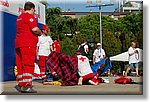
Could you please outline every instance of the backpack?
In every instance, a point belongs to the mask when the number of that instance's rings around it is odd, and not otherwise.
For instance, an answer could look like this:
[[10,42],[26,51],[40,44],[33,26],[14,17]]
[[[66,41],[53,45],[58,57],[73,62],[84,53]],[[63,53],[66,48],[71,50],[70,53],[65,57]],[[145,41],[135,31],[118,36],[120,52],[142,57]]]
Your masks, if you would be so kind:
[[84,46],[86,45],[80,45],[79,49],[78,50],[82,53],[80,54],[84,56],[85,54]]
[[114,82],[120,84],[131,84],[133,80],[131,78],[121,77],[116,79],[115,78]]

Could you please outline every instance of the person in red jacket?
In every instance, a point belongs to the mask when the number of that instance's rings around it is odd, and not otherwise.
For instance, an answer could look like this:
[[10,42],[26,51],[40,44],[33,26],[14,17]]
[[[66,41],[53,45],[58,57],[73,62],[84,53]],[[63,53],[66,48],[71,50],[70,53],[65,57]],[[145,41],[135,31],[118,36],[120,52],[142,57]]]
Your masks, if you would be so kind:
[[60,41],[59,43],[57,37],[54,37],[53,40],[54,41],[52,45],[53,51],[54,52],[60,53]]
[[35,5],[31,2],[26,2],[24,8],[25,11],[19,16],[18,17],[16,23],[17,32],[15,40],[16,56],[16,62],[18,73],[16,79],[18,82],[18,83],[17,87],[19,92],[26,93],[35,93],[38,92],[34,90],[32,84],[32,77],[34,73],[34,64],[36,56],[36,47],[38,40],[38,35],[42,34],[41,33],[41,31],[37,26],[37,22],[34,16],[35,9]]

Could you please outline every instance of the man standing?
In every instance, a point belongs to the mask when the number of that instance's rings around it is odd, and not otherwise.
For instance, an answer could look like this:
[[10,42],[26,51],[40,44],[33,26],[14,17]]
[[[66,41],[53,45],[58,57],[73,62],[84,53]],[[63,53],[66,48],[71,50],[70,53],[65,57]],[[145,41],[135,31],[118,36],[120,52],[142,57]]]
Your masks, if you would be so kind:
[[46,68],[46,59],[47,57],[50,53],[52,49],[52,44],[53,42],[50,36],[48,36],[48,30],[49,30],[48,26],[44,25],[42,28],[42,35],[38,37],[37,50],[37,54],[38,56],[36,57],[39,57],[39,63],[40,71],[40,75],[42,79],[46,79],[46,72],[45,74]]
[[97,63],[98,62],[104,58],[106,57],[105,52],[101,47],[101,43],[97,43],[97,50],[96,48],[93,54],[93,64]]
[[135,46],[136,48],[136,43],[134,42],[132,42],[130,48],[128,49],[129,57],[129,69],[128,67],[125,73],[125,78],[127,75],[127,74],[131,68],[132,69],[134,66],[136,69],[136,76],[139,77],[138,70],[138,63],[139,61],[137,57],[138,55],[138,50],[136,50]]
[[81,55],[86,56],[87,58],[89,50],[87,43],[87,41],[85,39],[84,41],[78,48],[78,49],[81,53]]
[[[98,62],[102,60],[106,57],[105,52],[101,47],[101,43],[97,43],[97,50],[96,48],[93,54],[93,64],[98,64]],[[101,68],[104,68],[104,64],[102,64],[101,67],[97,70],[96,74],[92,80],[89,80],[89,83],[97,85],[98,81],[97,83],[97,79],[98,79],[102,69]]]
[[16,22],[17,32],[15,41],[16,55],[16,63],[18,72],[16,80],[19,82],[18,85],[18,91],[19,91],[23,93],[34,93],[38,92],[34,90],[32,88],[32,77],[34,73],[34,65],[36,54],[36,46],[38,39],[38,35],[42,34],[41,33],[41,30],[37,27],[37,23],[35,18],[34,15],[35,9],[35,5],[31,2],[26,2],[24,8],[25,12],[24,12],[18,17]]

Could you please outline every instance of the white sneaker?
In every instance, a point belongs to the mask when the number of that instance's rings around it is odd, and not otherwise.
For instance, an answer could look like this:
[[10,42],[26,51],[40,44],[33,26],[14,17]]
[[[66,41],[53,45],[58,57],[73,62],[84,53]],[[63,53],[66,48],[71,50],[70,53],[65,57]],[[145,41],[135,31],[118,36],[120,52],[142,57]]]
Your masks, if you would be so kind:
[[82,85],[83,78],[81,76],[78,81],[78,85]]
[[109,79],[107,79],[103,78],[104,83],[109,83]]

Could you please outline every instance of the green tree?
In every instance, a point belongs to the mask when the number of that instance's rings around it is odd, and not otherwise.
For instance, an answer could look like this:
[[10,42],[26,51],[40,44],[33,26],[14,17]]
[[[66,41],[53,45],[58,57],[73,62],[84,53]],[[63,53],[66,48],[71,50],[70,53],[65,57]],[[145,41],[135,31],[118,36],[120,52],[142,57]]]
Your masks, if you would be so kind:
[[86,39],[92,38],[96,38],[99,33],[99,15],[95,14],[91,14],[86,16],[81,17],[78,21],[78,25],[80,33],[84,35]]
[[[58,36],[61,42],[62,50],[63,53],[71,54],[71,56],[74,52],[82,42],[84,40],[95,38],[95,43],[99,42],[99,15],[97,14],[92,14],[84,16],[78,19],[74,19],[70,17],[62,16],[61,15],[61,9],[59,8],[47,8],[46,11],[46,22],[49,27],[50,27],[51,31],[51,36]],[[103,47],[106,51],[109,56],[112,56],[120,53],[126,51],[130,45],[131,41],[133,40],[137,41],[139,47],[143,49],[143,15],[139,13],[137,14],[130,14],[122,18],[120,18],[117,20],[115,20],[107,16],[102,16],[102,23],[103,43]],[[68,38],[68,37],[65,36],[65,34],[72,34],[72,36]],[[94,46],[91,51],[91,57],[95,47],[96,46]]]
[[126,33],[128,33],[129,38],[130,36],[130,41],[136,41],[138,46],[138,47],[143,48],[143,15],[140,13],[136,13],[138,14],[130,14],[126,16],[121,19],[120,19],[123,24],[125,24],[126,30],[127,28]]
[[74,55],[76,50],[76,48],[74,46],[74,42],[71,41],[70,38],[66,37],[60,42],[61,44],[61,53],[64,53],[68,55]]
[[50,28],[51,36],[56,36],[56,34],[61,41],[65,36],[65,34],[72,34],[72,36],[74,35],[77,30],[78,26],[77,28],[77,19],[74,19],[70,17],[65,16],[61,16],[61,9],[58,7],[54,8],[47,8],[46,11],[46,23]]
[[50,28],[51,33],[53,34],[58,32],[57,26],[57,22],[60,17],[61,11],[61,9],[57,7],[58,8],[47,8],[46,11],[46,23]]
[[113,56],[119,54],[121,51],[121,47],[122,47],[120,39],[116,38],[114,34],[106,29],[104,29],[103,32],[103,47],[105,50],[107,54],[107,56]]

